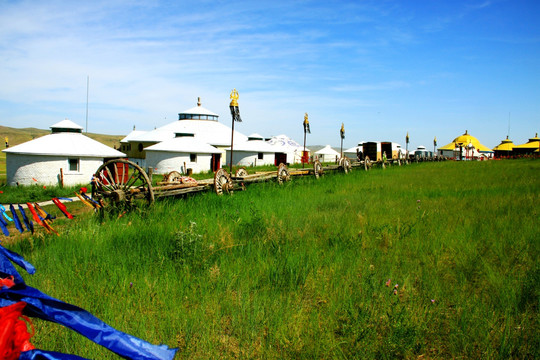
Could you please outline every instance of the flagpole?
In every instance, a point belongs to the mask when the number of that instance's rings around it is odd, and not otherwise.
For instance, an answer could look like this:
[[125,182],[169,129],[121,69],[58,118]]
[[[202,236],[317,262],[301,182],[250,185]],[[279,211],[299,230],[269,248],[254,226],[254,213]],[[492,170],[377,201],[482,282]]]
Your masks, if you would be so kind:
[[406,156],[408,161],[409,155],[408,149],[409,139],[409,135],[407,131],[406,140]]
[[306,145],[306,131],[304,128],[304,147],[302,155],[302,168],[306,167],[305,166],[305,161]]
[[343,140],[345,137],[345,132],[344,125],[342,122],[342,126],[340,130],[341,143],[340,152],[340,158],[343,158]]
[[233,89],[233,90],[230,95],[231,100],[230,104],[230,108],[232,119],[231,143],[230,161],[229,165],[230,171],[231,176],[232,176],[233,166],[233,152],[234,130],[234,123],[237,121],[241,122],[242,121],[240,117],[239,110],[238,102],[237,101],[239,97],[238,93],[236,89]]
[[234,130],[234,125],[235,121],[234,120],[234,116],[232,119],[232,123],[231,140],[231,145],[230,158],[229,167],[231,176],[232,176],[232,172],[233,152],[233,148]]
[[306,167],[305,166],[305,162],[306,146],[306,139],[307,129],[308,119],[308,115],[306,112],[304,118],[304,124],[303,122],[304,128],[304,147],[302,155],[302,168]]

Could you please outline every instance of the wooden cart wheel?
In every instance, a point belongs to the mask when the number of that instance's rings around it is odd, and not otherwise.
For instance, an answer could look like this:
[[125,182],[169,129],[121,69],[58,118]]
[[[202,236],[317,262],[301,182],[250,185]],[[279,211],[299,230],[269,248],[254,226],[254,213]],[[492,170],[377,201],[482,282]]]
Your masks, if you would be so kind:
[[316,179],[323,175],[323,170],[322,165],[319,160],[315,160],[314,165],[313,163],[314,170],[314,174]]
[[247,170],[243,167],[242,167],[238,169],[237,170],[235,174],[235,177],[243,177],[248,175],[248,174]]
[[229,194],[233,194],[232,181],[227,171],[222,168],[215,173],[214,180],[214,187],[216,194],[221,195],[225,194],[223,193]]
[[171,171],[170,173],[165,176],[163,181],[171,183],[181,183],[181,181],[182,175],[177,171]]
[[369,171],[371,169],[372,165],[371,161],[370,160],[369,156],[365,156],[364,163],[364,167],[366,171]]
[[351,169],[350,160],[346,157],[342,158],[341,158],[339,162],[340,166],[340,168],[344,173],[348,173]]
[[96,201],[102,204],[104,208],[111,206],[129,208],[146,207],[154,202],[154,194],[150,179],[144,170],[136,164],[128,160],[120,159],[108,161],[99,167],[92,179],[92,195]]
[[278,182],[280,185],[290,180],[290,174],[288,169],[286,165],[282,163],[278,166],[277,177]]

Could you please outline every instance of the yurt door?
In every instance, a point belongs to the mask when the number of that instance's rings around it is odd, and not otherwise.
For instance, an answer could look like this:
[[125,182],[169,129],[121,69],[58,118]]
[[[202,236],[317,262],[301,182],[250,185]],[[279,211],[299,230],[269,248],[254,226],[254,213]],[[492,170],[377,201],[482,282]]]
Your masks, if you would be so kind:
[[277,166],[282,163],[285,164],[287,163],[287,154],[285,153],[275,153],[275,166]]
[[214,173],[215,172],[219,169],[220,169],[220,162],[221,154],[212,154],[211,161],[211,169]]

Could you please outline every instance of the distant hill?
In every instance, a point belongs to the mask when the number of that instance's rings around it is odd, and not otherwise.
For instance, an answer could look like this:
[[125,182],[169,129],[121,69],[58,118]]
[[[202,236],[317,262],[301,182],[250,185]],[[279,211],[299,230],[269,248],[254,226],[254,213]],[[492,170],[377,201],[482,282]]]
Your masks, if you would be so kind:
[[[4,142],[6,137],[8,137],[10,147],[20,144],[51,133],[51,130],[46,130],[34,128],[15,128],[0,126],[0,133],[2,144],[1,149],[5,149],[5,145]],[[120,140],[126,135],[108,135],[89,133],[85,133],[83,134],[93,139],[113,148],[119,148]]]

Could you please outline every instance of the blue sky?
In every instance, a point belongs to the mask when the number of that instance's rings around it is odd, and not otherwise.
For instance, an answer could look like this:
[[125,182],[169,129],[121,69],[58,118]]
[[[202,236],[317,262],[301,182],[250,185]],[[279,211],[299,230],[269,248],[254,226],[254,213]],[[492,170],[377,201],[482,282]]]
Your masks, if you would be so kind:
[[135,125],[138,130],[150,130],[176,120],[179,112],[195,106],[199,95],[204,106],[220,115],[220,121],[230,126],[229,95],[234,87],[240,92],[239,105],[243,121],[234,128],[247,135],[256,132],[264,136],[286,134],[302,143],[304,113],[308,112],[312,131],[306,144],[340,146],[339,130],[343,121],[346,131],[344,146],[351,147],[362,141],[395,141],[405,146],[404,136],[409,132],[411,149],[421,144],[431,148],[435,135],[441,147],[467,130],[488,147],[495,147],[508,133],[515,144],[523,144],[540,129],[540,0],[404,1],[380,0],[334,1],[219,1],[14,1],[0,0],[0,125],[48,129],[52,124],[67,118],[85,127],[86,116],[87,76],[89,80],[88,132],[128,134]]

